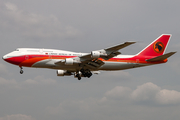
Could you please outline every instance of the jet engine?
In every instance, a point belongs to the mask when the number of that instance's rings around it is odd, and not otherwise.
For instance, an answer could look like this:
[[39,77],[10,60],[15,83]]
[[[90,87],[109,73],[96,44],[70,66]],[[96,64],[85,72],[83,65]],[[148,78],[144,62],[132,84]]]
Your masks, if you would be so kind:
[[92,51],[91,53],[91,57],[94,58],[99,58],[101,54],[100,53],[99,51]]
[[69,76],[73,74],[70,72],[65,71],[67,70],[57,70],[57,76]]
[[73,61],[75,61],[71,58],[66,58],[65,61],[65,65],[73,65]]

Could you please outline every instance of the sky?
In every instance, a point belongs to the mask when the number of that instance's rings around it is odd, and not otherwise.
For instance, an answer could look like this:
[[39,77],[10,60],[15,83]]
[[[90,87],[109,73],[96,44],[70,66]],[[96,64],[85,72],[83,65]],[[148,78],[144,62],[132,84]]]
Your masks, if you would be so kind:
[[7,63],[1,59],[0,64],[0,120],[85,120],[111,120],[131,120],[155,120],[160,119],[167,120],[171,119],[175,120],[179,120],[180,116],[179,112],[180,110],[180,58],[179,54],[180,48],[180,31],[179,0],[151,0],[147,1],[141,0],[92,0],[88,1],[80,0],[29,0],[0,0],[0,57],[18,48],[43,48],[58,49],[79,52],[91,52],[91,51],[105,48],[128,41],[136,41],[137,43],[122,49],[120,52],[124,54],[132,55],[137,53],[162,34],[172,34],[171,40],[166,51],[167,52],[177,51],[177,53],[169,58],[168,62],[164,64],[145,67],[119,71],[103,71],[98,75],[94,75],[89,79],[84,77],[80,82],[72,76],[62,77],[56,76],[56,70],[33,68],[24,68],[24,75],[19,74],[20,70],[18,66],[12,65]]

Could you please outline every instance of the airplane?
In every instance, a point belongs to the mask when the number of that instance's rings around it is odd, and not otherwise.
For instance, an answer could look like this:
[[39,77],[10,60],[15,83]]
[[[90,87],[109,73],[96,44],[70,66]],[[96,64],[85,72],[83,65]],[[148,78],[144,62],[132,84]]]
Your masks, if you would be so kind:
[[20,73],[23,74],[23,67],[45,68],[56,69],[57,71],[57,76],[69,76],[74,75],[75,78],[78,78],[78,80],[81,80],[81,77],[85,77],[89,78],[94,74],[100,74],[99,70],[109,71],[129,69],[134,68],[165,63],[167,62],[167,58],[168,58],[177,52],[171,52],[164,54],[168,44],[171,37],[171,34],[163,34],[155,40],[136,55],[119,55],[122,53],[119,50],[128,46],[135,43],[136,42],[125,42],[121,44],[111,47],[103,49],[92,51],[89,53],[80,53],[68,51],[52,49],[48,49],[26,48],[18,48],[14,51],[3,56],[3,59],[7,62],[16,65],[20,67]]

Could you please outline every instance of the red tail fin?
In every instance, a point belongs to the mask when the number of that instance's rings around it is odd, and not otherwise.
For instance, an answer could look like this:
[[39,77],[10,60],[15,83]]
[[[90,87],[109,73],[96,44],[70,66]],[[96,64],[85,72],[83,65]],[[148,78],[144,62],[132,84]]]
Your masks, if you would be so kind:
[[163,55],[165,51],[171,36],[170,34],[162,34],[162,35],[150,44],[140,52],[136,55],[140,56],[158,56]]

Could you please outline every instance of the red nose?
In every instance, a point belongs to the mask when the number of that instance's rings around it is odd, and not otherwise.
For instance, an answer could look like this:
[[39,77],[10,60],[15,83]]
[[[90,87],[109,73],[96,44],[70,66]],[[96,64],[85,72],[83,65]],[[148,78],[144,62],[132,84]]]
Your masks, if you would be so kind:
[[24,57],[14,57],[6,58],[4,55],[3,58],[5,61],[15,65],[19,65],[24,59]]

